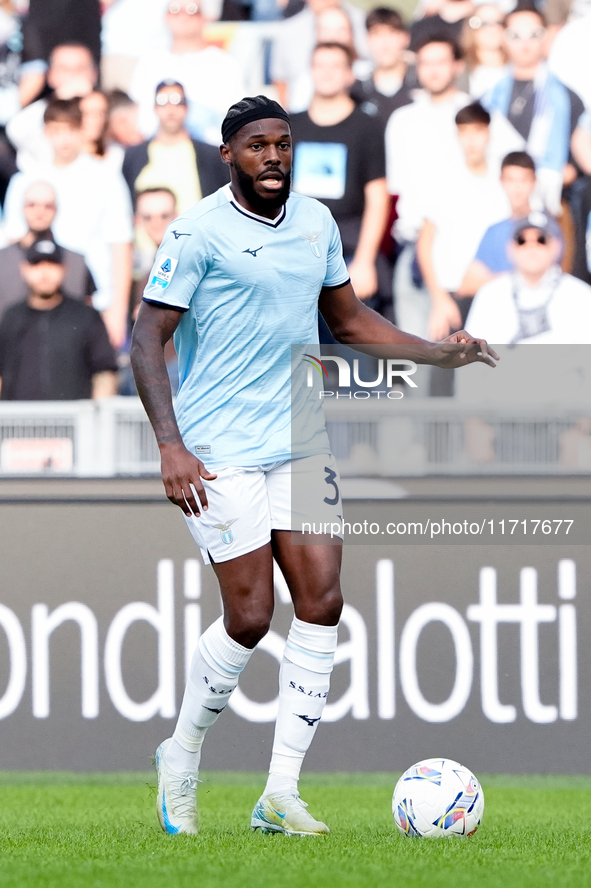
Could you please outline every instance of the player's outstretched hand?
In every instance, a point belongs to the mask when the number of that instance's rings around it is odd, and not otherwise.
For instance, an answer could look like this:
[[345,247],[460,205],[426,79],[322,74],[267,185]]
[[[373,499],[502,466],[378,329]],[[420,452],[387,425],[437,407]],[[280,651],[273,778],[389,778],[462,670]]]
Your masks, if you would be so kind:
[[203,510],[207,510],[208,506],[207,496],[201,479],[213,480],[218,476],[209,472],[201,461],[196,457],[182,444],[175,443],[163,446],[161,450],[161,461],[162,477],[166,494],[169,500],[180,508],[186,516],[199,516]]
[[485,340],[472,337],[467,331],[462,330],[453,334],[442,341],[434,345],[433,363],[443,368],[450,369],[460,367],[473,362],[483,362],[494,368],[499,357],[493,349],[489,346]]

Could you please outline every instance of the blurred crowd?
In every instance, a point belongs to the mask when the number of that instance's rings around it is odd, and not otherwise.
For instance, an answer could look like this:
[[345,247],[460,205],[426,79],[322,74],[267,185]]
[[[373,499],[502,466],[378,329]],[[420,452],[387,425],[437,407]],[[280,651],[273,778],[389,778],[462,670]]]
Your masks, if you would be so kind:
[[[294,147],[293,189],[326,203],[338,223],[351,279],[359,298],[410,333],[437,340],[464,326],[474,335],[498,344],[531,343],[590,344],[591,336],[591,0],[420,0],[409,21],[393,6],[364,9],[342,0],[0,0],[0,398],[13,400],[70,399],[135,393],[127,358],[131,330],[156,251],[170,222],[229,180],[219,156],[220,124],[229,105],[248,94],[264,93],[278,99],[291,112]],[[421,394],[450,395],[450,376],[432,373]],[[169,345],[168,367],[175,385],[175,354]],[[321,342],[333,340],[320,317]]]

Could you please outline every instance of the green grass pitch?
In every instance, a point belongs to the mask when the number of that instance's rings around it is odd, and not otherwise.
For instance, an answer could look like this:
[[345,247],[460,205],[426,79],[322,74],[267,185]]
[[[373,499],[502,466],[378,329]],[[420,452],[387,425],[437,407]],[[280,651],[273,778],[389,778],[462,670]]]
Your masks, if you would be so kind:
[[311,775],[302,779],[302,793],[314,815],[328,822],[332,831],[328,837],[308,838],[254,835],[249,828],[250,814],[264,781],[262,775],[232,774],[206,774],[199,791],[201,833],[196,837],[168,837],[161,832],[154,813],[155,781],[153,775],[0,774],[0,886],[6,888],[198,888],[246,888],[271,885],[280,888],[371,888],[387,885],[415,888],[563,888],[591,888],[591,777],[493,777],[483,780],[486,802],[484,823],[472,839],[426,840],[407,839],[396,833],[390,812],[391,796],[397,775]]

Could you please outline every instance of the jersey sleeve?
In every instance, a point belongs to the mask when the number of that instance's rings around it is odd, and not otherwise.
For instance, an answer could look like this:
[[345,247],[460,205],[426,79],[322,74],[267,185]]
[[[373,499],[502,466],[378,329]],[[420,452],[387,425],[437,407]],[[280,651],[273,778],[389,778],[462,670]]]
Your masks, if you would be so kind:
[[325,287],[336,289],[344,285],[349,282],[349,277],[343,255],[343,249],[340,234],[336,223],[333,217],[329,214],[330,221],[326,273],[323,285]]
[[209,263],[208,248],[205,231],[191,222],[181,217],[173,222],[168,228],[149,275],[143,298],[146,302],[172,308],[182,312],[188,310],[193,294],[206,273]]

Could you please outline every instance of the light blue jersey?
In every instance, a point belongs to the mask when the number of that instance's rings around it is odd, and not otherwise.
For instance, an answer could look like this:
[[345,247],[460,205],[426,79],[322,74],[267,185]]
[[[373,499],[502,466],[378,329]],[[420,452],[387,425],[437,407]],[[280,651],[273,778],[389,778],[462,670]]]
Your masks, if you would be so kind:
[[[348,280],[339,232],[331,213],[318,201],[292,192],[278,219],[272,220],[249,213],[236,202],[228,185],[206,198],[169,226],[156,258],[143,299],[185,312],[174,336],[179,363],[179,390],[174,410],[185,445],[209,467],[252,466],[330,451],[318,402],[310,403],[310,422],[298,422],[298,441],[292,446],[291,421],[291,395],[292,345],[318,343],[317,304],[321,287],[342,287]],[[298,374],[301,382],[308,365],[301,363]]]

